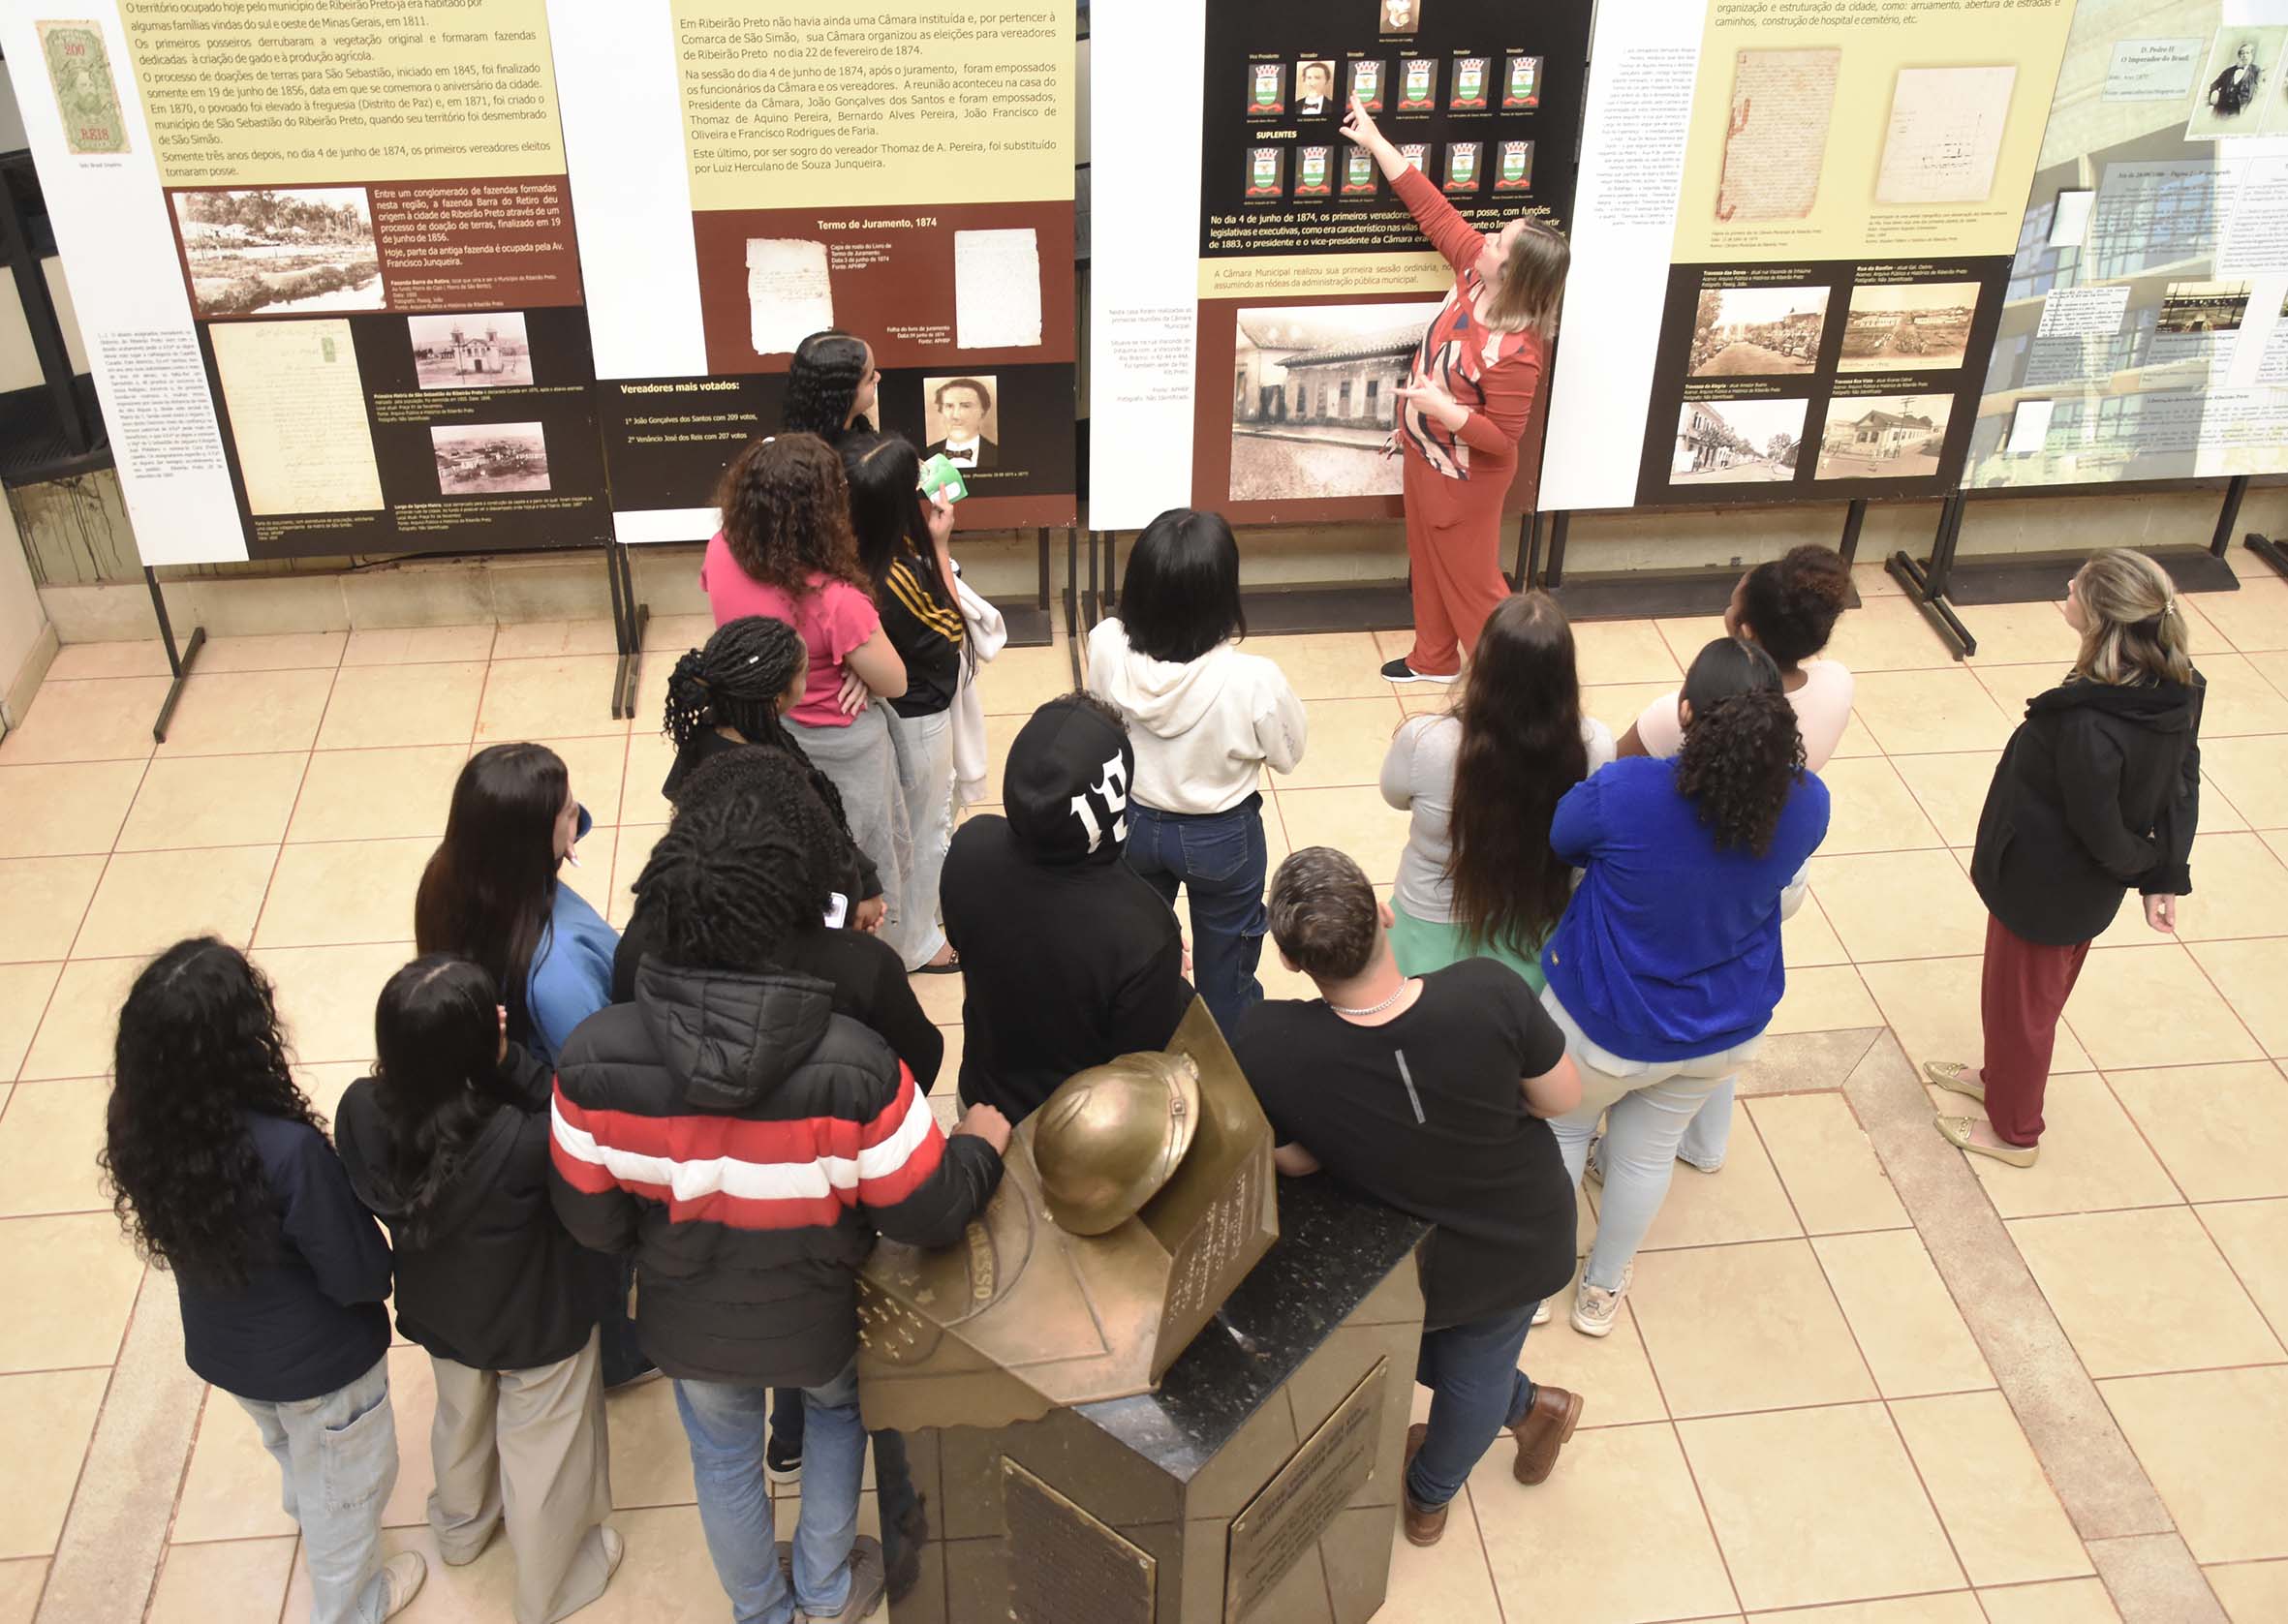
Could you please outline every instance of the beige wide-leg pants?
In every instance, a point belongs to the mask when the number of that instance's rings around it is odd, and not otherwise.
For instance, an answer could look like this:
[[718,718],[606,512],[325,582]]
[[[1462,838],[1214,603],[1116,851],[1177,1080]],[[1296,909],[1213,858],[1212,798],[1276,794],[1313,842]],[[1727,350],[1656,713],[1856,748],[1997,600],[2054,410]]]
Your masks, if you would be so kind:
[[444,1559],[454,1566],[475,1560],[504,1521],[517,1572],[512,1606],[515,1624],[553,1624],[598,1598],[610,1576],[601,1527],[611,1509],[599,1339],[593,1334],[581,1353],[556,1364],[520,1370],[483,1371],[432,1356],[437,1396],[431,1442],[437,1482],[426,1510]]

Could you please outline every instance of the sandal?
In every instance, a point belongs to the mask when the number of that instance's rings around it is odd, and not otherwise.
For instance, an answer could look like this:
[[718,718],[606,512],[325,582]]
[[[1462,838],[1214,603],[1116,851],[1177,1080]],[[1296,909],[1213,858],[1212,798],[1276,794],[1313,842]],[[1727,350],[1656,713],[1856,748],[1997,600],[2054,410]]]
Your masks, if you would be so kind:
[[1985,1085],[1976,1068],[1960,1061],[1932,1060],[1923,1062],[1922,1070],[1926,1080],[1939,1088],[1976,1100],[1983,1104],[1985,1100]]
[[911,973],[919,975],[960,974],[962,967],[959,952],[952,952],[944,962],[918,966]]
[[1977,1120],[1969,1117],[1942,1116],[1936,1118],[1935,1126],[1941,1137],[1966,1152],[1986,1156],[2015,1167],[2028,1168],[2036,1164],[2039,1147],[1991,1146],[1977,1142],[1972,1136]]

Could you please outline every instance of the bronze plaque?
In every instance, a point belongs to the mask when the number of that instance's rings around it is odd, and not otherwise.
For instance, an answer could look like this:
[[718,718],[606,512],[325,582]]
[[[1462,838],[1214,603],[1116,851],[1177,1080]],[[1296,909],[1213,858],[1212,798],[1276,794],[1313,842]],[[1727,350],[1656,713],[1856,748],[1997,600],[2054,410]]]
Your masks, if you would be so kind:
[[1156,1614],[1157,1560],[1021,1465],[1002,1457],[1004,1513],[1007,1528],[1012,1618],[1022,1624],[1153,1624]]
[[1292,1569],[1372,1475],[1384,1395],[1387,1357],[1380,1359],[1314,1433],[1231,1522],[1226,1564],[1225,1624],[1244,1619]]

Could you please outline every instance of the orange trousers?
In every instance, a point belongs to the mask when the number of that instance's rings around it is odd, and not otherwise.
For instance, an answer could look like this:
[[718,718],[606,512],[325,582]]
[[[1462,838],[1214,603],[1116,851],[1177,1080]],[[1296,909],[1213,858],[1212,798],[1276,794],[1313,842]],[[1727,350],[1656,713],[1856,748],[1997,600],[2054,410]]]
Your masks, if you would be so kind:
[[1475,477],[1464,480],[1442,476],[1410,448],[1403,452],[1403,497],[1409,565],[1415,641],[1407,663],[1419,674],[1446,676],[1459,672],[1465,654],[1473,649],[1486,619],[1511,591],[1500,564],[1501,506],[1516,467],[1475,469]]

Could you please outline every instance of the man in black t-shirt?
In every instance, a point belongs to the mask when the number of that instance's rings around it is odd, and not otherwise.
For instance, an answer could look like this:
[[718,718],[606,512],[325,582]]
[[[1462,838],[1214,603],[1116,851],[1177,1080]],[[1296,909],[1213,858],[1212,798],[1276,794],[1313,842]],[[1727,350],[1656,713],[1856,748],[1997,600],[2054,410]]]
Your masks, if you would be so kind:
[[1421,1266],[1426,1313],[1416,1379],[1434,1392],[1429,1423],[1408,1430],[1404,1520],[1408,1541],[1426,1547],[1442,1536],[1448,1504],[1491,1442],[1505,1428],[1518,1441],[1514,1476],[1529,1486],[1545,1481],[1584,1409],[1580,1395],[1530,1382],[1519,1368],[1519,1355],[1537,1305],[1570,1279],[1575,1260],[1575,1193],[1546,1120],[1577,1106],[1581,1088],[1561,1033],[1517,973],[1495,960],[1469,959],[1418,979],[1402,975],[1386,941],[1390,914],[1356,863],[1331,847],[1308,847],[1285,859],[1273,879],[1270,925],[1283,963],[1313,978],[1321,999],[1265,1002],[1244,1022],[1233,1048],[1275,1130],[1279,1171],[1295,1177],[1324,1170],[1345,1185],[1437,1225]]
[[991,1103],[1017,1123],[1074,1073],[1131,1052],[1163,1049],[1193,1001],[1176,915],[1157,892],[1123,861],[1134,756],[1120,714],[1093,695],[1077,693],[1043,704],[1012,741],[1005,773],[1003,816],[974,816],[955,835],[945,860],[939,900],[946,936],[960,955],[965,993],[959,1091],[964,1104]]

